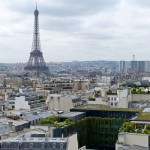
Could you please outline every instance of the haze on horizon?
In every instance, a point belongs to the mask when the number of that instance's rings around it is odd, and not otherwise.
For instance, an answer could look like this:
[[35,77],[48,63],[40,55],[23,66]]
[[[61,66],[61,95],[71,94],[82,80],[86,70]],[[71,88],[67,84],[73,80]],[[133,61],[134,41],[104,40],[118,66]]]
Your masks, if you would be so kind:
[[[132,55],[135,54],[137,60],[150,60],[150,1],[146,0],[37,0],[39,13],[40,36],[43,55],[46,62],[58,62],[65,61],[63,62],[78,60],[76,61],[93,60],[132,60]],[[35,0],[1,0],[0,10],[0,63],[4,63],[27,62],[28,60],[32,45],[33,27],[34,20]]]

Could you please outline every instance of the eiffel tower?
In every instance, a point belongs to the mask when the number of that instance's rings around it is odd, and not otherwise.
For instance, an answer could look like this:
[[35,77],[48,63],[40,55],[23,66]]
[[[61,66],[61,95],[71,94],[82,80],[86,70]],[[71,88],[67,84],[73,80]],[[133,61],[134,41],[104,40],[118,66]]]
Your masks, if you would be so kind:
[[30,53],[30,56],[28,61],[27,66],[24,67],[25,72],[32,73],[38,76],[39,74],[43,73],[47,75],[49,75],[49,68],[47,67],[43,57],[43,54],[41,50],[40,40],[39,29],[39,24],[38,19],[39,11],[37,9],[37,4],[36,6],[36,10],[34,12],[34,29],[33,38],[32,49]]

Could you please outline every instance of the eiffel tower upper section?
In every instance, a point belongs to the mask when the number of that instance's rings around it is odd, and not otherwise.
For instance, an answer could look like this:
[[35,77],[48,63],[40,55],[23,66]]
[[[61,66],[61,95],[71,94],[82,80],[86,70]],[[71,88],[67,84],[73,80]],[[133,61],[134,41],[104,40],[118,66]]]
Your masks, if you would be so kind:
[[47,74],[49,73],[49,71],[48,67],[47,67],[43,57],[43,54],[41,50],[40,40],[39,29],[39,24],[38,20],[39,10],[38,12],[37,7],[36,5],[36,10],[34,12],[34,29],[33,38],[32,49],[30,53],[29,62],[28,60],[27,66],[25,66],[24,70],[28,72],[32,72],[38,74],[42,73]]

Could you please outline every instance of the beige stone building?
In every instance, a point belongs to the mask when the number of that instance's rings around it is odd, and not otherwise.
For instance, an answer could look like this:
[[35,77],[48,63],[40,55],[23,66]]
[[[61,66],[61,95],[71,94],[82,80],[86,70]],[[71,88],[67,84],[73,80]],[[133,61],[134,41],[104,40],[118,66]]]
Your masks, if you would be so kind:
[[48,105],[48,109],[51,110],[61,110],[65,112],[69,112],[71,108],[72,108],[82,105],[82,102],[80,98],[73,96],[69,95],[53,94],[49,94],[47,98],[47,101],[46,101]]
[[6,80],[6,87],[8,87],[12,88],[16,91],[18,91],[21,86],[22,86],[22,82],[21,78],[6,78],[5,82]]
[[123,133],[125,132],[121,133],[118,136],[118,141],[116,143],[116,150],[149,150],[150,146],[149,144],[150,140],[150,135],[148,134],[131,133],[125,133],[127,132]]
[[84,92],[84,90],[85,92],[88,86],[88,81],[82,80],[76,80],[75,79],[74,84],[73,90],[75,91],[79,91],[79,90]]

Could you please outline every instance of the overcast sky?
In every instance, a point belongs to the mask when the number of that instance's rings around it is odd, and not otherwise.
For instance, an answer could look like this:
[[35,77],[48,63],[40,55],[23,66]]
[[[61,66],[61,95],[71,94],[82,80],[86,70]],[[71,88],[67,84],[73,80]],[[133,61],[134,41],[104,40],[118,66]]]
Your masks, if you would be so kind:
[[[39,13],[40,36],[42,49],[45,61],[48,62],[72,61],[77,60],[132,60],[133,53],[135,56],[135,60],[150,60],[150,0],[37,0]],[[33,13],[35,9],[36,0],[0,0],[0,63],[11,62],[27,62],[28,60],[32,45],[33,29],[34,17]]]

